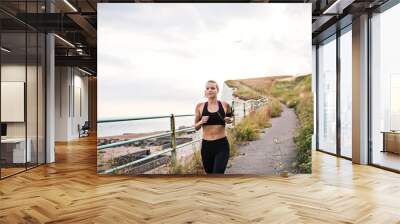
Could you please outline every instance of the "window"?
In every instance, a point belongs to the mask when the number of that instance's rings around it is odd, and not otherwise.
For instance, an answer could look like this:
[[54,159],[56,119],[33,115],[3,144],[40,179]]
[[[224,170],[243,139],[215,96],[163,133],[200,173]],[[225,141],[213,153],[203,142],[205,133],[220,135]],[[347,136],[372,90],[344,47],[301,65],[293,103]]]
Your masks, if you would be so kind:
[[400,51],[400,34],[398,31],[398,21],[400,21],[400,4],[399,4],[379,14],[375,14],[371,19],[372,44],[371,55],[372,62],[371,83],[371,126],[372,153],[371,155],[373,164],[397,170],[400,170],[400,105],[399,101],[400,91],[400,64],[398,60],[398,54]]
[[[17,21],[7,15],[0,13],[1,18],[10,22],[1,24],[0,35],[1,54],[0,63],[1,98],[0,111],[3,116],[1,117],[2,135],[2,142],[0,145],[0,178],[4,178],[41,164],[45,163],[45,60],[46,56],[45,49],[45,35],[32,28],[32,29]],[[19,2],[19,13],[33,13],[40,12],[41,8],[39,6],[44,4],[43,0],[33,2]],[[0,3],[2,5],[11,3]]]
[[340,39],[340,123],[340,142],[341,144],[340,149],[341,155],[350,158],[352,157],[352,38],[351,25],[343,30]]
[[319,123],[318,130],[318,149],[332,153],[336,153],[336,39],[335,41],[336,36],[334,35],[325,42],[321,44],[318,49],[318,108],[319,110],[317,119]]

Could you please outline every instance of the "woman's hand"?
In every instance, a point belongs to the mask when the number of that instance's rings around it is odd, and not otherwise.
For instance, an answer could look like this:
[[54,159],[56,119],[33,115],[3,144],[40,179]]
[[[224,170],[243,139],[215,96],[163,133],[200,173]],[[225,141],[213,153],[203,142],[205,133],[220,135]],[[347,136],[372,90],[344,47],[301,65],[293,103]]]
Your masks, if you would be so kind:
[[209,118],[209,116],[202,116],[201,121],[200,119],[201,124],[203,124],[207,122]]
[[231,117],[226,117],[225,116],[224,121],[229,124],[233,122],[233,118]]
[[209,117],[210,116],[202,116],[200,120],[195,124],[195,129],[198,130],[203,126],[203,124],[207,122]]

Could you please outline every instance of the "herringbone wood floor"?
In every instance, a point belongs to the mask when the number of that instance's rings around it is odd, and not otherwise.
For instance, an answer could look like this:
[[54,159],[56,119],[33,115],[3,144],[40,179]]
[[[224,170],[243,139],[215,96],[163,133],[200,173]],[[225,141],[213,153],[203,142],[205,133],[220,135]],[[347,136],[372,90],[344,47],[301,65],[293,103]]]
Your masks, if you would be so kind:
[[80,141],[57,145],[56,163],[40,167],[7,179],[0,181],[0,223],[178,223],[374,223],[400,223],[400,175],[368,166],[352,165],[351,162],[318,152],[313,152],[313,174],[292,176],[288,178],[251,176],[219,177],[142,177],[102,176],[96,175],[96,155],[95,138],[91,137]]

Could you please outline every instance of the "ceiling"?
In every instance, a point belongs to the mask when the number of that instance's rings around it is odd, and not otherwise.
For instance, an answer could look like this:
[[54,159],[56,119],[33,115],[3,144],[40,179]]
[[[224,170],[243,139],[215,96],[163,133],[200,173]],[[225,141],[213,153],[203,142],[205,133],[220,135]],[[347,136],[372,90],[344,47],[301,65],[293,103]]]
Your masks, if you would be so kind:
[[[56,65],[63,66],[78,66],[95,74],[97,69],[97,3],[160,2],[192,2],[190,1],[146,0],[139,1],[129,0],[47,0],[48,4],[46,8],[46,0],[33,1],[3,0],[0,3],[0,19],[2,32],[16,33],[26,28],[41,32],[55,32],[58,36],[55,41],[56,47]],[[315,43],[336,31],[334,27],[340,19],[346,18],[351,24],[351,17],[366,11],[374,9],[389,0],[277,0],[258,0],[244,1],[238,0],[222,1],[201,0],[196,2],[241,2],[264,3],[312,3],[312,28],[313,42]],[[341,25],[346,26],[345,22]],[[18,37],[14,40],[19,41]],[[51,8],[52,13],[49,13]]]

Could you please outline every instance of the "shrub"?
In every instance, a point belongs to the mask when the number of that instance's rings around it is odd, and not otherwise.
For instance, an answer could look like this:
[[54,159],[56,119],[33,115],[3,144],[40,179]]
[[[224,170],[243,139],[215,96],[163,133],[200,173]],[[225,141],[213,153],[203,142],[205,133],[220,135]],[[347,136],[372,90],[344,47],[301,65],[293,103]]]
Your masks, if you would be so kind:
[[282,110],[281,106],[280,101],[276,99],[272,99],[271,102],[271,117],[279,117],[281,114]]
[[238,142],[245,141],[251,141],[257,139],[259,136],[260,131],[253,123],[249,122],[242,122],[238,124],[237,124],[234,129],[235,138]]
[[290,108],[295,108],[297,104],[297,100],[290,100],[292,101],[289,101],[285,104]]
[[232,133],[236,142],[247,141],[251,141],[256,139],[259,137],[260,129],[266,128],[270,125],[268,122],[270,118],[271,114],[271,109],[269,105],[266,105],[256,110],[249,113],[240,123],[236,124],[232,131]]
[[202,160],[201,158],[201,154],[200,150],[196,150],[194,153],[192,158],[189,164],[187,169],[187,173],[192,174],[202,174],[206,173],[204,171]]
[[184,163],[186,162],[179,161],[172,159],[170,163],[169,164],[169,173],[172,174],[205,174],[204,170],[201,157],[201,153],[199,149],[198,149],[194,151],[193,155],[188,162]]
[[235,137],[234,129],[227,129],[227,138],[229,143],[230,151],[230,157],[234,157],[238,155],[239,153],[238,147],[237,145],[237,141]]
[[[294,108],[299,121],[294,138],[297,149],[296,161],[292,165],[296,172],[307,173],[311,173],[311,145],[313,130],[313,96],[311,92],[311,82],[312,80],[311,75],[305,75],[303,76],[298,76],[292,79],[280,80],[275,81],[272,87],[271,92],[272,95],[290,108]],[[277,113],[272,106],[273,112],[271,116],[276,117]]]
[[249,114],[249,116],[245,119],[255,124],[257,128],[261,129],[266,128],[270,119],[271,115],[271,107],[268,105],[266,105]]
[[[259,78],[244,80],[230,80],[226,83],[232,87],[238,88],[234,91],[244,99],[255,98],[259,95],[267,95],[271,101],[268,107],[268,112],[259,110],[255,113],[251,113],[234,128],[232,134],[236,141],[250,141],[256,139],[259,135],[260,129],[272,126],[268,122],[270,117],[280,117],[282,110],[281,103],[285,104],[290,108],[294,108],[296,114],[298,118],[299,123],[295,133],[294,139],[297,149],[296,161],[292,165],[296,172],[311,173],[311,145],[313,130],[313,96],[311,90],[311,83],[312,79],[310,74],[307,75],[293,77],[284,77],[273,79],[264,80]],[[263,118],[264,114],[266,118]]]
[[296,161],[293,166],[293,167],[297,172],[304,173],[311,173],[311,148],[312,142],[313,126],[312,122],[310,122],[306,123],[298,129],[297,128],[296,134],[294,138],[294,141],[297,147],[297,150]]
[[183,174],[184,172],[184,167],[181,162],[178,161],[174,159],[171,159],[170,163],[169,164],[169,172],[172,174]]

